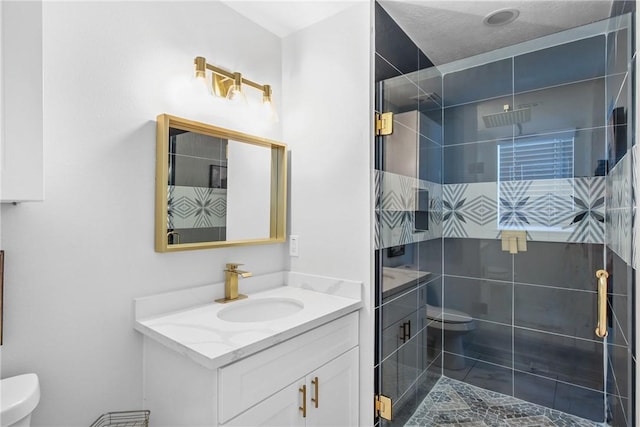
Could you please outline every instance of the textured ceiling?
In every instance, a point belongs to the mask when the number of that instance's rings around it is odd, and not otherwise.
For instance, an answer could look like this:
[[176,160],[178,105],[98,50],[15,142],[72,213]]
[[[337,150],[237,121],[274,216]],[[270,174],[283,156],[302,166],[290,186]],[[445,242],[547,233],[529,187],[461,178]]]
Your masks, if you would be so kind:
[[222,2],[254,22],[278,36],[283,37],[321,21],[359,2],[368,0],[351,0],[347,1],[325,0],[308,1],[304,0],[274,1],[270,0],[226,0]]
[[[595,1],[583,0],[544,1],[540,0],[483,1],[439,0],[379,0],[380,4],[434,64],[439,65],[511,45],[596,21],[608,18],[611,10],[612,0]],[[490,27],[483,24],[483,18],[492,12],[503,8],[514,8],[520,11],[519,17],[513,22],[504,26]]]

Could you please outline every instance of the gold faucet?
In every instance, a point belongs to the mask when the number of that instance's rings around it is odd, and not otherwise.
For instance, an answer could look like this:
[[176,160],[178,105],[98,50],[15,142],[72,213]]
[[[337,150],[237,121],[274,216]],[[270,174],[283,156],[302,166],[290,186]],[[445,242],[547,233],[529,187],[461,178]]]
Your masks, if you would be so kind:
[[248,296],[238,293],[238,278],[240,277],[245,278],[253,276],[251,272],[238,270],[238,267],[244,264],[231,263],[227,263],[225,271],[225,298],[215,300],[216,302],[225,303],[247,298]]

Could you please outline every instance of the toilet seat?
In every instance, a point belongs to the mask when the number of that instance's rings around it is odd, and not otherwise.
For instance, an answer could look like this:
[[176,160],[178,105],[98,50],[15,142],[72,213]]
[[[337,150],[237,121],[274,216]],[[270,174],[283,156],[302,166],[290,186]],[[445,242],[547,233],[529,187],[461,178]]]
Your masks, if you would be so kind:
[[38,378],[36,374],[30,373],[2,379],[0,383],[0,419],[3,427],[11,425],[30,415],[39,403],[40,395],[40,390]]
[[438,307],[427,305],[426,308],[426,315],[427,319],[444,323],[468,323],[473,321],[473,318],[466,313],[454,309]]
[[463,337],[467,334],[476,329],[476,323],[474,319],[466,313],[458,310],[427,305],[425,315],[428,321],[427,327],[431,330],[434,340],[435,351],[444,350],[448,356],[444,358],[443,365],[445,368],[455,370],[463,369],[466,365],[464,342]]

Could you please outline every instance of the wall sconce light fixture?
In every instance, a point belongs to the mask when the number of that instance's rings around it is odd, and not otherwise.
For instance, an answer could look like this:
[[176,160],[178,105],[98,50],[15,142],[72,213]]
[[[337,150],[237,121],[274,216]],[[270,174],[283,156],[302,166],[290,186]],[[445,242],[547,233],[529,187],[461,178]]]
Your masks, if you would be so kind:
[[195,66],[195,76],[206,80],[206,70],[212,71],[212,89],[215,96],[222,97],[232,101],[246,103],[247,101],[243,89],[243,85],[249,86],[261,91],[263,94],[262,98],[263,104],[272,110],[272,91],[270,85],[261,85],[243,77],[241,73],[237,72],[230,72],[207,63],[205,58],[200,56],[195,58],[194,62]]

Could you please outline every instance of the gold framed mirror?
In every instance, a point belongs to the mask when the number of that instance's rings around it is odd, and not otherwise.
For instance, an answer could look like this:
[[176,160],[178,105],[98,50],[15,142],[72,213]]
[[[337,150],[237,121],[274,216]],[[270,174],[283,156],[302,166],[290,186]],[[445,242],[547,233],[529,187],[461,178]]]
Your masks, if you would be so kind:
[[286,231],[286,199],[287,147],[283,143],[161,113],[157,118],[155,234],[155,251],[167,252],[233,246],[284,242]]

